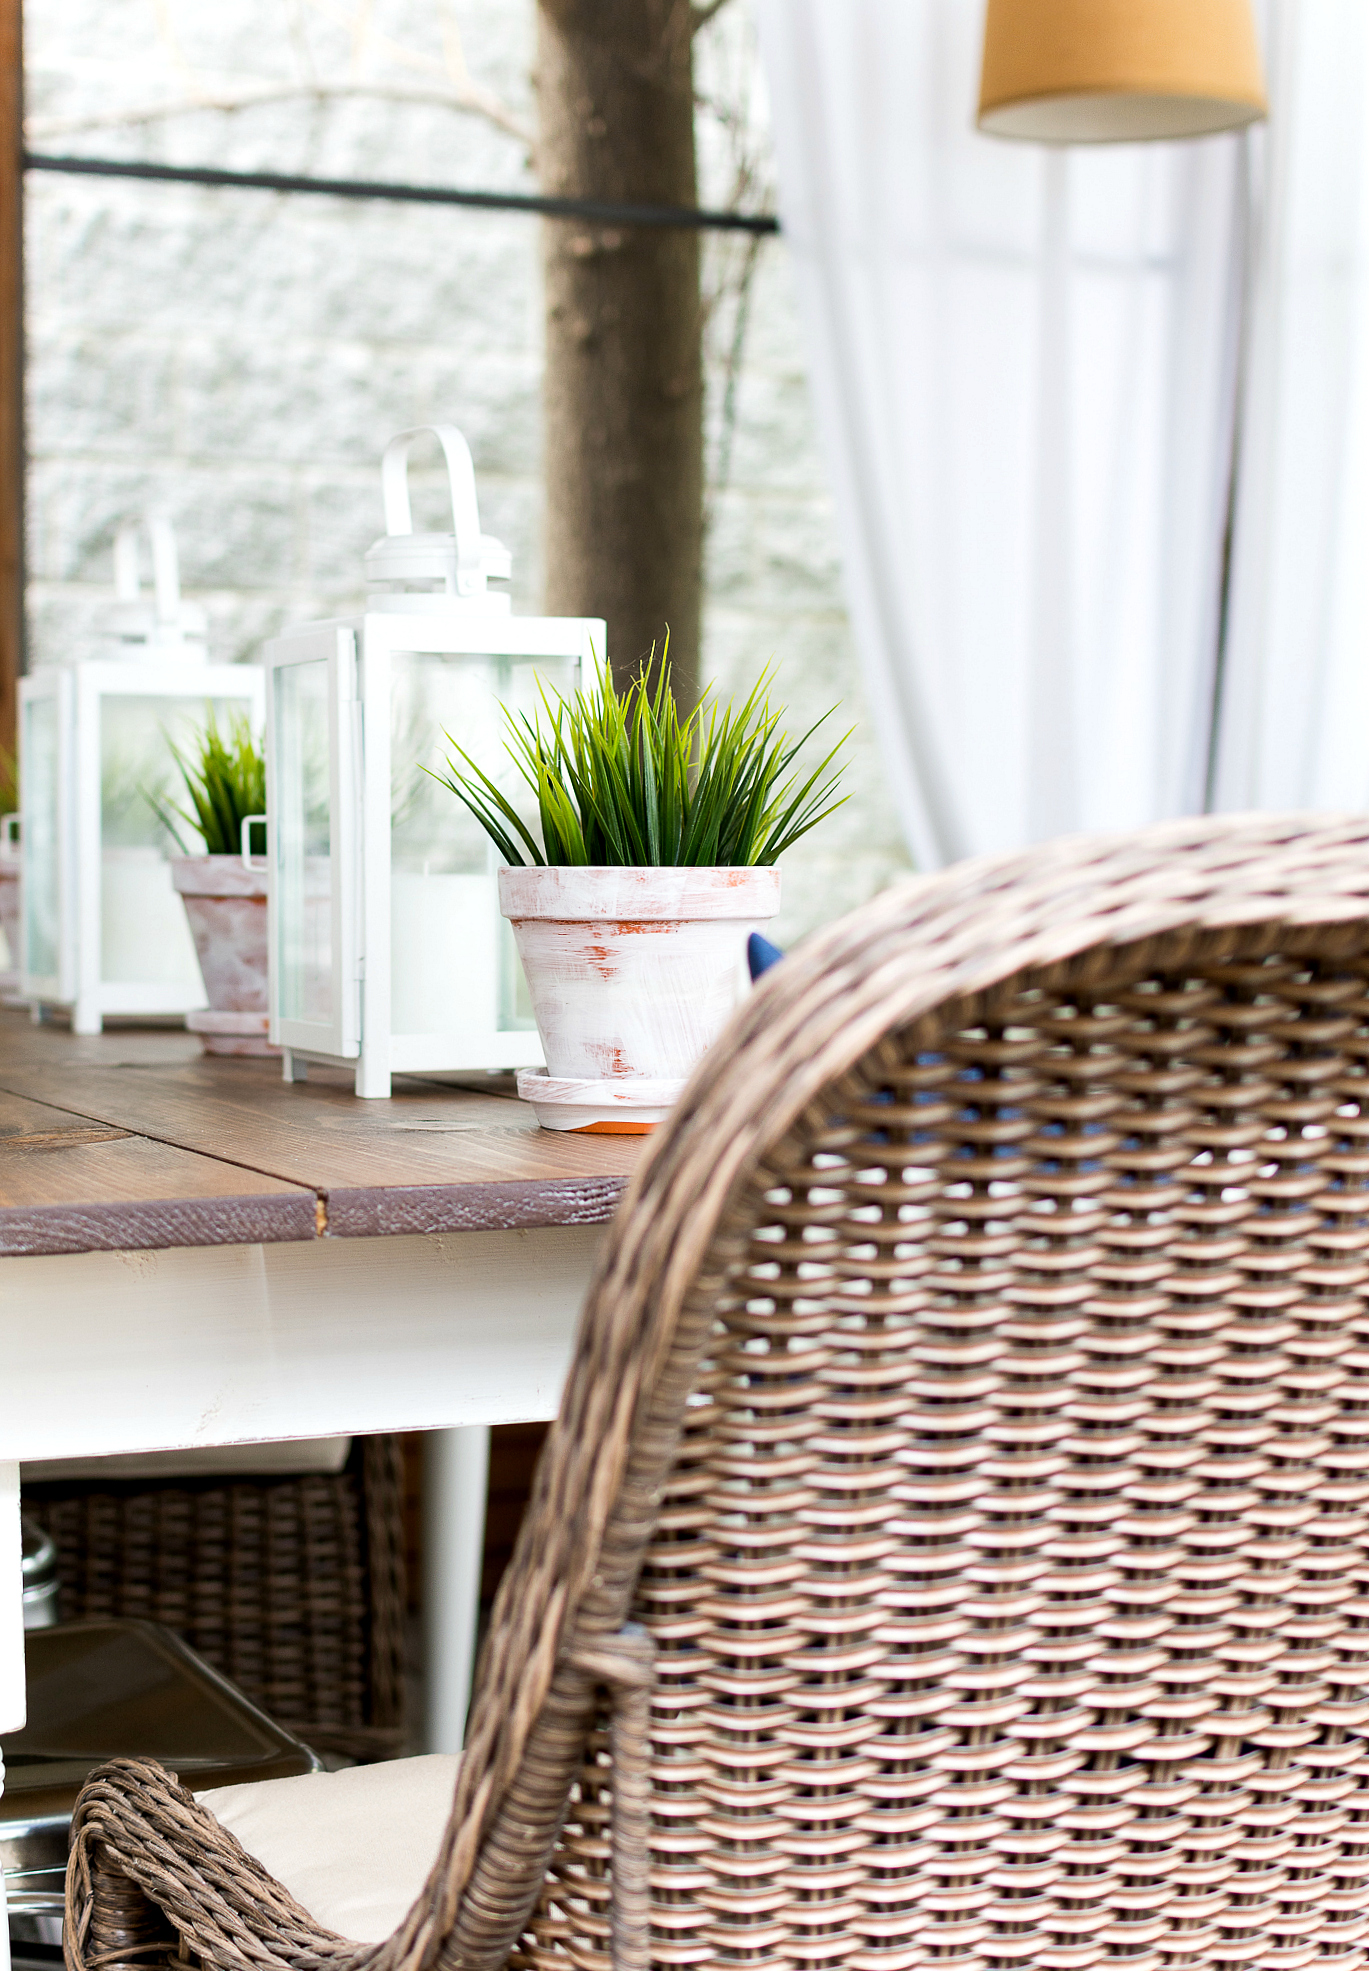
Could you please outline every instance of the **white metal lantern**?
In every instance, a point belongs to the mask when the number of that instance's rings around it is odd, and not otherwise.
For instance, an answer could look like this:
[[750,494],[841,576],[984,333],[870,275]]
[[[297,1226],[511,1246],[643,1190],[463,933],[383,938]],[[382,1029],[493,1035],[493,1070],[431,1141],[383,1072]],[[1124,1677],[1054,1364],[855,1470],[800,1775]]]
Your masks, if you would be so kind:
[[[369,602],[363,616],[291,629],[268,644],[267,768],[271,905],[270,982],[271,1040],[283,1048],[286,1080],[302,1079],[310,1060],[351,1066],[359,1096],[386,1097],[393,1073],[509,1069],[542,1064],[543,1054],[509,927],[499,915],[494,847],[464,807],[423,769],[442,767],[453,739],[494,778],[512,790],[501,707],[533,712],[540,687],[573,692],[604,653],[604,623],[595,619],[515,617],[507,593],[489,586],[510,576],[509,551],[481,532],[471,454],[458,429],[437,425],[399,434],[384,451],[382,481],[386,533],[365,555]],[[408,492],[408,457],[412,441],[430,431],[445,454],[453,511],[451,533],[414,533]]]
[[170,741],[185,747],[212,712],[222,722],[245,711],[259,728],[264,713],[264,678],[259,666],[207,663],[204,611],[180,598],[175,540],[169,521],[149,520],[154,593],[140,591],[137,527],[121,529],[115,545],[116,600],[98,656],[46,666],[20,682],[19,754],[22,863],[20,993],[36,1007],[69,1006],[74,1033],[97,1034],[106,1015],[177,1015],[207,1004],[193,942],[167,860],[174,847],[155,804],[184,802],[184,794]]

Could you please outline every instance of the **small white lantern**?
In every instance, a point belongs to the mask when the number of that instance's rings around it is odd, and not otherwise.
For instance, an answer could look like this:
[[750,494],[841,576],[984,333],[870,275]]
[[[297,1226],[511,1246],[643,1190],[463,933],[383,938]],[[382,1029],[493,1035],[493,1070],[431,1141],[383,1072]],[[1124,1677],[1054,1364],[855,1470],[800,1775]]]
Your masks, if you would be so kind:
[[[283,1048],[286,1080],[303,1079],[310,1061],[353,1067],[358,1096],[387,1097],[393,1073],[511,1069],[542,1064],[540,1041],[509,927],[498,913],[496,852],[470,813],[424,769],[441,769],[455,740],[493,779],[513,791],[501,707],[533,713],[542,688],[573,693],[604,654],[605,624],[595,619],[514,617],[508,595],[489,586],[510,576],[509,551],[481,532],[471,454],[458,429],[436,425],[399,434],[384,451],[382,481],[386,533],[365,555],[369,603],[363,616],[294,628],[268,643],[267,776],[271,878],[270,1039]],[[451,533],[413,533],[408,488],[409,447],[427,431],[437,438],[445,455],[454,517]]]
[[169,740],[185,748],[212,712],[222,724],[245,711],[259,728],[264,710],[264,674],[255,666],[207,663],[204,611],[180,598],[175,538],[169,522],[157,516],[148,521],[153,567],[153,596],[140,592],[137,528],[122,528],[115,543],[116,600],[100,655],[43,668],[20,682],[20,792],[22,863],[20,992],[34,1007],[69,1006],[74,1033],[97,1034],[106,1015],[178,1015],[202,1008],[207,1002],[184,907],[172,884],[167,855],[175,849],[153,803],[184,803],[184,790]]

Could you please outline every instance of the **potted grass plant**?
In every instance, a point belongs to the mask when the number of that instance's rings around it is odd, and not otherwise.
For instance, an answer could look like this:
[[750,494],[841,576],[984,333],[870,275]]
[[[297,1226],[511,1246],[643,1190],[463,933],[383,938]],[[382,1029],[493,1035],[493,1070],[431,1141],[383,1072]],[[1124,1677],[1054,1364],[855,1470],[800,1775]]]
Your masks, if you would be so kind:
[[[265,760],[247,716],[238,714],[223,731],[213,715],[187,748],[170,742],[190,805],[153,801],[182,853],[171,858],[172,880],[184,903],[204,981],[209,1010],[187,1014],[187,1027],[199,1033],[204,1052],[220,1055],[260,1055],[277,1052],[268,1044],[268,932],[266,864],[248,861],[244,823],[265,816]],[[203,846],[195,853],[182,830],[191,830]]]
[[546,1059],[546,1069],[520,1073],[519,1090],[548,1128],[641,1133],[665,1118],[699,1058],[723,1026],[746,983],[746,941],[780,906],[779,856],[840,804],[836,745],[806,777],[793,764],[816,726],[793,743],[778,729],[782,711],[770,705],[771,671],[736,707],[707,700],[682,718],[670,691],[668,662],[661,662],[653,684],[647,670],[620,694],[605,671],[591,688],[566,699],[545,692],[534,716],[507,714],[507,755],[535,801],[535,829],[504,790],[455,744],[443,781],[484,827],[506,864],[499,872],[500,908],[512,925]]

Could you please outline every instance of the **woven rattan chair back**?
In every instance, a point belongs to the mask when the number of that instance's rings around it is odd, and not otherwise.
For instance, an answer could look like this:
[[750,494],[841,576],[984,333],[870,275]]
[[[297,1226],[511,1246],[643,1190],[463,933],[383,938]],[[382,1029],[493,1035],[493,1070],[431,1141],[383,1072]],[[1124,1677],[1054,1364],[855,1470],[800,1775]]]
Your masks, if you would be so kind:
[[[563,1405],[486,1644],[452,1823],[427,1892],[398,1934],[359,1963],[564,1967],[1033,1968],[1360,1965],[1369,1923],[1369,826],[1264,817],[1191,823],[966,867],[881,897],[772,971],[715,1051],[649,1154],[605,1246]],[[90,1825],[116,1826],[100,1795]]]

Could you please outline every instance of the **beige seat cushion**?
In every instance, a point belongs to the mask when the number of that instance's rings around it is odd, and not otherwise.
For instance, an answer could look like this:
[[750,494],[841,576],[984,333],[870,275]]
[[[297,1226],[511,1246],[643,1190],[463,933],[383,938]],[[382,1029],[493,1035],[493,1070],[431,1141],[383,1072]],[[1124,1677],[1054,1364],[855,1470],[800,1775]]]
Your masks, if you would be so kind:
[[318,1922],[356,1942],[380,1942],[392,1933],[414,1902],[438,1851],[452,1803],[460,1755],[429,1755],[342,1770],[207,1790],[196,1795]]

